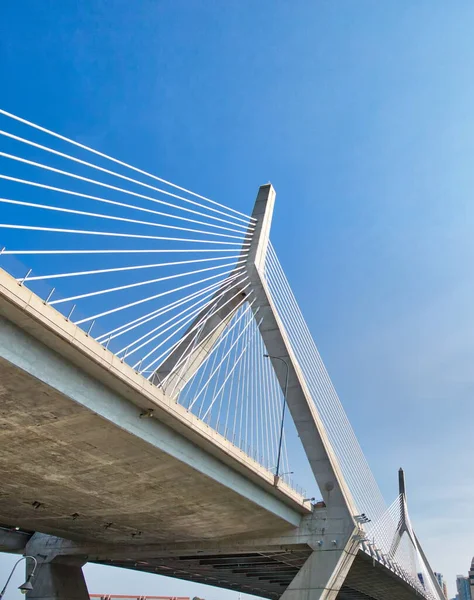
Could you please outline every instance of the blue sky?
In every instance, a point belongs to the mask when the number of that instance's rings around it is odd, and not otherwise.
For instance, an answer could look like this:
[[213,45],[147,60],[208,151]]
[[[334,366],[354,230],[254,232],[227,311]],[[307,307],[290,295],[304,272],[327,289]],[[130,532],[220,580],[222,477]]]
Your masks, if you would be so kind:
[[[411,516],[434,568],[447,574],[452,596],[455,572],[466,572],[474,551],[474,482],[472,478],[474,359],[474,235],[474,168],[474,44],[474,5],[466,0],[450,3],[435,0],[335,2],[231,1],[122,1],[42,2],[4,0],[0,9],[0,74],[2,107],[238,209],[250,212],[258,186],[270,180],[278,191],[272,239],[333,380],[387,501],[395,498],[397,470],[401,465],[406,469]],[[194,594],[189,584],[90,567],[86,571],[91,591]],[[209,600],[224,595],[218,590],[206,592]]]

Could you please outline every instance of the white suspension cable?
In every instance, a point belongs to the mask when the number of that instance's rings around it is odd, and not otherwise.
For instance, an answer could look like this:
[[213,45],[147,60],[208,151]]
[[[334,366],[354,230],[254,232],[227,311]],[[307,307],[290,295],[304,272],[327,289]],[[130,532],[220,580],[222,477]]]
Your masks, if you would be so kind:
[[[241,389],[241,400],[240,404],[241,408],[239,423],[239,432],[238,445],[243,451],[245,447],[244,436],[245,429],[244,426],[244,416],[247,412],[248,393],[248,389],[249,375],[249,358],[250,336],[251,330],[247,329],[248,333],[246,337],[246,348],[247,348],[245,356],[244,373]],[[247,312],[247,321],[254,323],[253,322],[253,315],[249,312]]]
[[[249,396],[249,437],[247,453],[252,457],[252,451],[255,447],[254,428],[254,424],[255,420],[254,415],[255,391],[255,369],[254,365],[255,359],[255,344],[251,343],[249,348],[250,364],[250,370],[251,376],[249,379],[249,387],[250,391]],[[253,333],[255,330],[255,322],[253,322],[252,327]]]
[[[187,249],[175,249],[132,249],[128,250],[114,249],[79,250],[73,250],[69,249],[63,250],[9,250],[3,249],[0,254],[7,255],[71,255],[104,254],[147,254],[162,253],[166,254],[189,253],[223,253],[233,251],[232,249],[203,249],[199,248]],[[247,256],[248,252],[244,252],[241,257]]]
[[[210,312],[203,316],[200,323],[197,324],[194,329],[200,328],[192,340],[192,347],[190,342],[184,351],[177,363],[174,372],[179,368],[178,378],[176,378],[175,383],[171,391],[172,396],[174,392],[178,381],[187,368],[189,361],[192,355],[199,339],[199,344],[204,344],[214,333],[221,324],[217,324],[201,339],[199,338],[201,325],[215,314],[219,310],[225,307],[241,294],[241,291],[247,289],[250,284],[249,282],[241,289],[242,283],[237,284],[237,292],[225,301],[222,305],[218,304],[218,297],[210,308]],[[207,362],[212,354],[214,356],[213,366],[217,356],[216,351],[219,347],[221,342],[226,338],[227,334],[220,338],[216,344],[214,344],[207,356]],[[244,303],[245,299],[241,299],[233,313],[237,314],[240,308]],[[202,363],[199,368],[201,371],[201,383],[205,369]],[[164,380],[165,381],[171,376],[171,372]],[[243,281],[247,282],[247,276]],[[226,294],[229,290],[224,290]],[[187,408],[191,409],[191,405]]]
[[[340,433],[341,429],[337,425],[337,418],[333,419],[326,417],[327,426],[330,432],[335,430]],[[355,479],[357,486],[359,480],[362,481],[363,479],[361,476],[360,471]],[[347,446],[342,456],[347,456],[348,454],[352,457],[353,453],[348,451]],[[336,442],[336,449],[337,451],[338,438],[333,439],[333,443]],[[351,473],[346,471],[346,477],[351,478]],[[303,353],[299,352],[299,356]],[[310,362],[313,364],[314,360]],[[353,485],[351,489],[354,489]],[[311,382],[311,375],[310,380]],[[324,383],[323,386],[324,388]]]
[[[192,282],[167,291],[163,292],[132,302],[93,315],[75,322],[76,325],[78,325],[118,312],[161,297],[172,294],[192,286],[221,277],[223,274],[219,273],[196,282]],[[244,267],[238,267],[235,271],[244,269]]]
[[[296,312],[300,315],[299,309],[300,308],[296,307]],[[292,309],[291,313],[292,312],[293,315],[295,313],[295,309]],[[270,255],[273,253],[274,253],[272,249],[271,248]],[[358,478],[360,479],[360,472]],[[319,355],[317,355],[317,356],[319,357],[319,361],[320,359]],[[338,400],[338,402],[340,406],[340,402]],[[295,298],[293,297],[292,297],[293,299]],[[330,420],[329,422],[331,422]],[[314,342],[313,343],[314,345]],[[344,414],[345,416],[345,413]],[[347,417],[346,418],[347,420]],[[350,425],[349,426],[350,428]]]
[[[119,350],[116,354],[118,355],[127,350],[127,354],[128,357],[167,331],[173,326],[179,323],[185,318],[187,323],[198,314],[207,307],[203,303],[206,299],[214,296],[214,292],[212,290],[211,292],[191,305],[187,307],[179,313],[175,315],[157,327],[146,333],[133,342]],[[154,333],[174,321],[175,322],[155,336],[150,337]],[[150,338],[130,352],[128,350],[141,341],[146,338]],[[190,315],[176,320],[191,309],[193,309]],[[228,291],[226,290],[221,293],[219,297]]]
[[[231,378],[230,384],[230,388],[228,396],[226,414],[224,424],[224,431],[223,436],[227,438],[229,422],[230,410],[231,405],[234,398],[233,394],[234,388],[234,382],[235,378]],[[242,341],[242,353],[245,353],[245,348],[243,345],[243,339]],[[241,365],[240,360],[239,361],[239,373]],[[238,381],[240,374],[239,374],[236,381]],[[234,411],[235,409],[235,402],[234,404]],[[232,439],[229,441],[233,441]]]
[[[245,406],[245,427],[244,448],[243,448],[246,453],[250,454],[249,445],[249,435],[248,437],[249,429],[249,415],[251,387],[251,375],[253,375],[253,372],[251,368],[251,361],[252,359],[251,354],[252,346],[250,343],[249,349],[246,355],[247,359],[246,383]],[[254,323],[252,319],[252,327]]]
[[[227,335],[220,338],[215,346],[214,346],[212,355],[212,364],[210,368],[211,375],[212,374],[216,365],[219,355],[226,351],[229,340],[229,335]],[[200,381],[199,393],[201,394],[201,400],[199,404],[199,409],[195,408],[195,413],[197,412],[197,417],[201,420],[205,402],[206,394],[201,393],[205,391],[207,393],[212,377],[208,376],[203,387],[202,384],[202,377]],[[202,370],[204,376],[204,372],[208,371],[209,364],[210,360]],[[235,327],[228,330],[229,334],[234,331]],[[193,405],[191,401],[190,408],[191,410]],[[193,403],[196,398],[194,395]],[[174,388],[176,388],[175,384]]]
[[[237,366],[244,352],[243,350],[239,355],[236,361],[235,361],[229,374],[226,374],[224,381],[220,387],[218,392],[213,397],[209,407],[206,412],[203,416],[203,420],[205,419],[208,413],[212,408],[217,397],[223,389],[228,379],[232,374]],[[220,365],[230,353],[231,351],[238,342],[242,336],[245,332],[248,324],[239,334],[236,340],[232,342],[230,349],[228,351],[222,360]]]
[[228,369],[230,356],[233,349],[237,345],[245,331],[245,329],[241,329],[236,338],[237,327],[233,329],[231,336],[229,336],[229,349],[225,353],[219,364],[218,370],[226,364],[226,368],[223,382],[217,390],[218,381],[218,377],[216,377],[215,386],[212,398],[207,408],[202,417],[203,422],[208,416],[210,416],[216,400],[220,395],[229,379],[238,363],[235,362],[229,374]]
[[241,227],[241,230],[227,227],[190,218],[172,214],[114,200],[108,199],[98,196],[83,193],[63,188],[10,176],[4,174],[0,174],[0,179],[35,187],[64,194],[91,200],[106,204],[147,213],[186,222],[188,222],[237,233],[241,235],[248,235],[248,228],[235,222],[235,227]]
[[265,367],[264,368],[266,372],[265,383],[265,400],[267,416],[266,417],[266,422],[268,426],[269,433],[267,436],[268,451],[267,449],[268,461],[268,469],[273,464],[274,458],[275,436],[273,418],[271,407],[272,399],[272,386],[271,382],[273,374],[271,365],[267,359],[263,359]]
[[[204,294],[209,291],[213,291],[223,284],[220,282],[215,282],[205,288],[194,292],[182,299],[179,299],[165,306],[154,310],[133,320],[119,326],[97,337],[96,341],[101,341],[106,339],[106,338],[111,340],[154,319]],[[236,275],[229,279],[230,281],[234,280],[239,275]]]
[[233,266],[236,264],[242,263],[244,261],[237,261],[237,263],[228,263],[188,272],[175,274],[146,281],[113,287],[68,297],[63,299],[60,299],[50,302],[51,305],[54,305],[71,301],[95,296],[133,288],[178,278],[186,276],[195,275],[201,273]]
[[[65,233],[84,235],[93,235],[115,237],[141,239],[148,239],[170,241],[176,241],[188,243],[210,243],[235,246],[239,246],[239,244],[235,242],[229,242],[192,239],[157,236],[145,235],[129,234],[114,232],[106,232],[86,230],[79,230],[60,228],[6,224],[0,224],[0,228],[50,232]],[[245,241],[242,246],[249,246]]]
[[214,220],[236,226],[235,222],[210,215],[181,206],[156,198],[148,196],[92,179],[36,162],[3,152],[0,152],[0,156],[14,161],[19,162],[40,168],[52,172],[92,184],[140,198],[145,199],[163,205],[174,208],[181,211],[205,217]]
[[[212,352],[214,352],[221,343],[226,339],[230,332],[240,321],[249,309],[250,309],[251,303],[245,310],[241,316],[236,319],[235,323],[231,325],[226,333],[224,333],[215,345]],[[202,394],[205,388],[204,386],[200,391],[194,399],[190,406],[191,410],[193,406]],[[216,371],[216,369],[214,369],[208,379],[208,383],[212,378]]]
[[[188,402],[188,395],[191,395],[190,391],[194,387],[195,389],[195,383],[197,374],[200,370],[200,382],[198,387],[200,387],[204,373],[204,369],[198,369],[195,373],[194,373],[190,383],[189,382],[185,385],[184,390],[181,390],[179,395],[175,401],[179,402],[189,410],[190,399]],[[181,377],[182,373],[187,369],[190,358],[194,352],[206,323],[205,320],[202,320],[192,338],[192,342],[191,346],[188,345],[185,352],[190,348],[186,360],[182,365],[177,376]],[[174,372],[178,372],[176,368]],[[174,391],[176,386],[174,386],[173,391]],[[211,307],[214,308],[215,304]]]
[[254,217],[249,217],[244,214],[220,204],[208,198],[195,193],[185,188],[181,187],[166,180],[158,177],[138,168],[110,156],[52,131],[4,110],[0,109],[0,113],[8,117],[54,137],[60,139],[80,148],[127,168],[184,192],[192,195],[208,202],[235,213],[246,217],[248,220],[255,221]]
[[[214,297],[208,304],[206,311],[193,329],[184,336],[180,343],[182,343],[194,330],[195,332],[191,339],[182,353],[173,370],[173,374],[176,374],[174,384],[169,394],[173,396],[179,380],[181,380],[188,367],[190,361],[199,343],[201,345],[210,337],[210,333],[202,338],[200,337],[207,321],[219,310],[219,299],[226,293],[228,293],[228,286],[223,286],[218,296]],[[232,301],[239,293],[239,290],[233,296],[224,303],[223,307]],[[170,373],[162,380],[167,383],[167,379],[172,374]],[[182,394],[180,389],[179,394]]]
[[[28,276],[28,282],[40,280],[57,279],[59,278],[74,277],[117,272],[130,271],[151,268],[159,268],[171,266],[200,263],[205,262],[218,261],[239,258],[239,254],[234,256],[219,257],[213,258],[214,257],[207,258],[184,261],[179,261],[163,263],[159,263],[140,265],[132,265],[132,266],[103,269],[85,271],[71,272],[56,274],[52,274],[37,276]],[[17,278],[17,281],[21,281],[24,278]]]
[[[175,323],[171,324],[158,334],[154,336],[149,340],[133,350],[128,354],[126,352],[126,356],[132,355],[139,349],[143,347],[155,339],[159,337],[171,329],[173,330],[167,337],[158,344],[150,351],[139,361],[133,366],[136,368],[145,360],[176,335],[180,331],[186,327],[191,322],[194,317],[199,311],[195,311],[193,314],[187,315]],[[164,354],[168,354],[170,350],[165,350]],[[175,327],[179,321],[182,324],[176,327]]]
[[[148,371],[152,367],[167,353],[162,354],[156,358],[146,366],[144,370]],[[179,340],[170,348],[169,353],[171,353],[176,346],[181,343],[185,338]],[[161,382],[163,386],[174,371],[172,371]],[[175,367],[176,368],[182,364],[183,359],[183,355],[177,363]],[[194,328],[189,331],[187,335],[190,335],[201,323],[199,322]],[[212,334],[214,330],[213,329],[203,340],[203,341]],[[147,356],[147,359],[151,354],[150,352]],[[214,350],[215,346],[211,351],[211,354]]]
[[[220,395],[220,401],[219,401],[217,417],[215,429],[219,432],[220,417],[223,399],[223,389],[222,387],[218,394],[218,398]],[[226,364],[225,368],[224,379],[226,380],[230,363],[233,357],[229,355]],[[234,342],[235,337],[237,332],[237,327],[233,332],[230,341],[231,347]],[[208,424],[211,419],[212,410],[208,417]],[[238,345],[234,353],[237,353],[239,349]],[[216,387],[218,382],[216,377]]]
[[[177,314],[172,316],[168,319],[154,328],[144,334],[138,338],[127,344],[115,353],[118,357],[125,352],[128,359],[136,352],[162,335],[172,327],[183,321],[187,323],[201,311],[203,307],[203,302],[208,298],[212,296],[214,292],[210,292],[208,295],[201,298],[190,306],[187,307]],[[156,331],[160,332],[155,335],[153,335]],[[142,344],[139,343],[145,340]]]
[[[237,380],[236,401],[234,404],[234,410],[232,430],[232,443],[236,443],[236,433],[237,417],[240,406],[241,408],[240,398],[241,400],[240,391],[242,385],[243,379],[242,371],[245,360],[245,355],[247,351],[248,345],[247,334],[245,334],[243,339],[244,357],[240,363],[238,376]],[[249,316],[247,316],[246,321],[249,322]]]
[[[221,237],[232,239],[244,240],[245,236],[243,234],[238,236],[184,227],[134,219],[84,211],[53,206],[4,198],[0,198],[0,203],[22,206],[38,209],[90,217],[142,225],[187,232],[205,235]],[[214,241],[210,239],[210,244]]]
[[[200,334],[199,332],[207,320],[214,314],[216,310],[220,310],[226,306],[240,294],[250,285],[247,282],[248,278],[246,274],[240,274],[241,279],[229,286],[229,282],[225,282],[218,296],[213,298],[206,308],[206,312],[197,324],[189,331],[172,347],[172,351],[178,344],[182,344],[193,332],[196,332],[192,339],[182,353],[179,359],[173,369],[161,382],[163,386],[172,374],[176,373],[178,368],[181,367],[177,377],[180,378],[183,370],[187,368],[188,361],[194,350],[194,348]],[[222,295],[231,291],[237,287],[237,292],[230,297],[221,306],[218,301]],[[220,326],[218,324],[199,341],[202,345],[214,332]],[[191,351],[188,352],[191,346]]]

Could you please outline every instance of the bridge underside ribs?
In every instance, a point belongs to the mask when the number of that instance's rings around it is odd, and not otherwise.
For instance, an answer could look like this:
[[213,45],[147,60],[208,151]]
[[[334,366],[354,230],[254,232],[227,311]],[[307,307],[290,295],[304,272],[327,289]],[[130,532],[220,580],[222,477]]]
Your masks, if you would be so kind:
[[37,557],[40,563],[34,579],[34,592],[28,595],[29,599],[85,600],[88,596],[81,568],[86,560],[100,564],[167,576],[256,595],[272,599],[323,600],[413,600],[420,597],[414,588],[362,551],[357,551],[351,542],[343,549],[331,548],[328,542],[335,534],[326,537],[322,549],[313,550],[315,538],[297,544],[292,536],[275,539],[276,544],[264,539],[240,540],[232,551],[232,541],[225,542],[222,548],[210,542],[199,543],[179,550],[172,545],[149,547],[93,544],[85,546],[59,538],[5,528],[20,552]]
[[146,560],[100,561],[100,563],[128,568],[221,587],[270,598],[279,598],[290,583],[295,577],[311,553],[311,549],[307,545],[294,548],[288,548],[271,552],[254,552],[243,554],[190,555],[168,558],[151,558]]
[[[313,552],[308,546],[299,546],[273,552],[238,554],[194,555],[153,559],[96,561],[100,564],[110,565],[207,584],[273,599],[289,597],[289,588]],[[372,559],[362,552],[358,552],[339,590],[332,596],[337,600],[413,600],[420,597],[415,590],[379,563],[373,564]],[[333,597],[328,595],[332,590],[315,589],[299,590],[290,596],[298,600],[309,600]],[[320,564],[326,562],[322,556],[328,553],[317,553],[322,560]]]

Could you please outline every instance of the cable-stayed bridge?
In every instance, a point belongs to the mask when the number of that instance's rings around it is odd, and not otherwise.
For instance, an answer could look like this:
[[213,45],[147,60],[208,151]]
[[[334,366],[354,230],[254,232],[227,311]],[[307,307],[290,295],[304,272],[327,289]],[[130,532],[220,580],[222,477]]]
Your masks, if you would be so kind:
[[[387,507],[329,377],[269,237],[276,193],[270,183],[260,188],[250,216],[125,163],[5,111],[0,111],[0,424],[0,468],[3,475],[0,496],[0,549],[33,557],[25,560],[34,585],[29,598],[88,598],[81,567],[90,561],[201,582],[275,599],[442,599],[442,592],[413,530],[408,511],[403,473],[399,474],[400,495]],[[306,468],[312,475],[322,501],[314,502],[290,477]]]

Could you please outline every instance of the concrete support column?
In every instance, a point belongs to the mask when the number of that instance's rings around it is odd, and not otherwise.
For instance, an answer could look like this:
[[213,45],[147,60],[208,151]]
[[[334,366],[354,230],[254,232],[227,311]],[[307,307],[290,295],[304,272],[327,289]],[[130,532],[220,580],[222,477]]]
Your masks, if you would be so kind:
[[280,600],[335,600],[348,574],[357,552],[358,544],[352,538],[343,548],[331,548],[314,550],[296,576],[282,595]]
[[[27,600],[89,600],[89,595],[82,570],[82,566],[88,561],[84,555],[70,556],[64,550],[70,545],[68,541],[64,539],[39,533],[35,533],[29,541],[26,547],[26,554],[35,557],[38,562],[32,582],[33,589],[27,593]],[[31,575],[32,563],[28,560],[27,571],[27,576]]]
[[49,563],[39,563],[34,577],[32,581],[33,585],[33,590],[29,591],[26,596],[28,600],[89,600],[89,595],[82,570],[82,564],[73,564],[53,561]]

